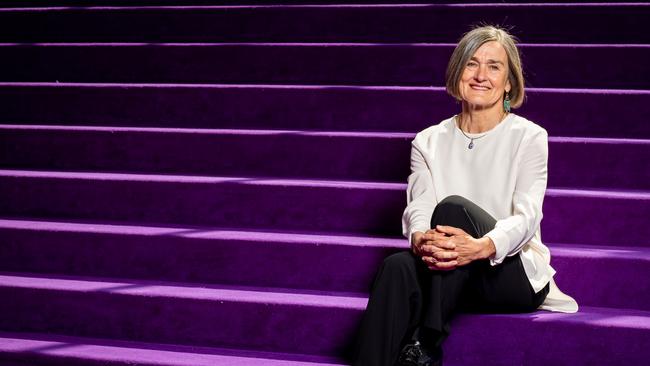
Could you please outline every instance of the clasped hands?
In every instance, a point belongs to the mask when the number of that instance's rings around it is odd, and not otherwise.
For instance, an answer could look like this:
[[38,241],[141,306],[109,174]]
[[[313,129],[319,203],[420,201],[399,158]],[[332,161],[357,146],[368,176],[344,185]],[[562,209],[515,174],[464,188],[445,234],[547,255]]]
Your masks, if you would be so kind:
[[477,239],[472,237],[463,230],[455,227],[439,225],[425,232],[414,232],[412,239],[412,250],[414,254],[422,258],[423,262],[432,270],[452,270],[460,266],[467,265],[473,261],[488,258],[493,255],[496,251],[494,244],[489,237],[485,237]]

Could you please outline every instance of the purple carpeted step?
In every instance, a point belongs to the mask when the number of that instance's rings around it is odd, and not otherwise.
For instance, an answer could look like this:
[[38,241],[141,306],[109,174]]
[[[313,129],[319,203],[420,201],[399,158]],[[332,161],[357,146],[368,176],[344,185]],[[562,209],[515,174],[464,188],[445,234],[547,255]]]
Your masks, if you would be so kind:
[[[459,106],[439,87],[356,87],[332,86],[147,84],[14,83],[0,83],[0,99],[4,102],[0,113],[0,123],[57,124],[114,126],[195,127],[201,128],[349,130],[416,132],[459,112]],[[577,89],[529,89],[527,103],[518,113],[544,126],[551,136],[558,136],[650,138],[650,125],[641,116],[650,115],[650,91]]]
[[212,175],[287,177],[405,182],[409,172],[410,141],[415,137],[413,133],[389,133],[281,130],[226,130],[151,128],[39,126],[0,125],[0,167],[52,170],[155,172]]
[[549,244],[552,255],[551,263],[557,272],[555,279],[562,291],[574,297],[579,304],[593,306],[650,310],[650,278],[646,275],[650,270],[650,248],[615,246],[593,246],[570,244]]
[[321,235],[305,233],[228,230],[210,227],[117,225],[98,222],[75,223],[54,221],[0,220],[0,237],[4,238],[0,250],[0,271],[68,274],[73,275],[208,283],[347,292],[366,292],[380,263],[386,256],[408,247],[406,239],[343,235]]
[[[401,232],[400,218],[405,205],[405,184],[389,183],[274,179],[248,177],[217,177],[100,173],[40,172],[35,171],[0,170],[0,215],[71,219],[90,219],[219,226],[261,230],[265,229],[363,233],[364,234],[398,236]],[[548,189],[545,201],[542,225],[546,241],[553,242],[614,245],[647,246],[650,235],[647,219],[650,215],[650,193],[642,192]]]
[[566,314],[543,312],[531,314],[509,315],[503,314],[462,316],[452,323],[451,334],[445,345],[445,360],[467,366],[482,366],[487,364],[494,366],[527,365],[535,366],[550,365],[607,365],[619,363],[629,365],[644,364],[650,355],[647,345],[650,341],[650,312],[601,308],[582,307],[577,314]]
[[[15,220],[0,220],[0,235],[4,243],[0,248],[0,271],[43,273],[183,282],[204,283],[312,290],[367,293],[383,259],[391,254],[408,248],[408,243],[403,239],[356,236],[303,234],[284,232],[264,232],[228,230],[204,227],[160,227],[104,224],[99,222],[81,223]],[[575,298],[580,305],[650,310],[650,279],[646,274],[650,268],[650,248],[551,244],[552,264],[558,272],[555,278],[561,289]]]
[[332,232],[349,231],[398,235],[405,188],[403,184],[389,183],[270,179],[251,177],[224,177],[91,173],[36,172],[2,170],[0,174],[0,215],[49,217],[171,223],[198,225],[204,224],[253,229],[282,229]]
[[[210,43],[176,44],[83,43],[63,44],[0,44],[0,81],[69,82],[181,82],[299,84],[406,85],[443,85],[446,66],[454,46],[453,44],[401,44],[311,43],[289,44],[267,43]],[[549,87],[636,89],[650,89],[650,79],[642,77],[645,65],[638,60],[650,59],[650,45],[521,44],[521,48],[528,86]],[[581,67],[567,67],[577,64]]]
[[[154,172],[162,173],[243,176],[296,177],[322,179],[339,179],[371,181],[405,182],[409,173],[410,144],[414,133],[388,133],[281,130],[228,130],[68,126],[0,125],[0,167],[16,169],[91,171]],[[549,187],[584,187],[650,190],[650,140],[639,140],[550,137],[549,168]]]
[[[15,8],[29,7],[74,6],[149,6],[154,5],[158,6],[201,5],[224,5],[228,4],[237,5],[251,5],[255,4],[266,5],[279,4],[277,5],[298,4],[332,4],[332,0],[4,0],[0,3],[0,7]],[[337,0],[336,4],[408,4],[413,3],[413,0]],[[611,0],[607,1],[601,0],[597,1],[591,0],[572,0],[572,3],[644,3],[648,0]],[[509,0],[500,2],[505,3],[566,3],[566,0]],[[449,0],[443,2],[450,4],[494,3],[494,0]]]
[[237,348],[276,352],[292,352],[317,355],[338,356],[343,354],[351,340],[367,300],[361,296],[315,293],[301,293],[289,290],[282,292],[237,287],[173,284],[143,281],[112,281],[73,277],[59,278],[25,275],[0,274],[0,297],[13,300],[0,302],[0,313],[13,315],[0,317],[0,329],[8,331],[61,333],[71,335],[200,346]]
[[[172,342],[200,346],[230,347],[339,356],[350,347],[366,302],[366,298],[316,294],[281,293],[251,290],[185,286],[140,282],[110,282],[79,278],[52,278],[3,274],[0,278],[0,295],[13,301],[0,302],[0,311],[12,317],[0,317],[0,326],[7,331],[43,332],[160,343]],[[645,346],[650,339],[650,311],[582,307],[578,314],[539,312],[525,314],[461,315],[455,320],[452,333],[445,346],[446,358],[452,362],[464,365],[484,365],[486,360],[504,360],[503,355],[508,353],[508,363],[532,365],[607,364],[615,362],[638,364],[650,356],[650,350]],[[540,344],[553,344],[554,353],[541,349]],[[559,333],[571,341],[557,342]]]
[[546,242],[590,244],[625,246],[648,246],[648,236],[644,233],[640,235],[635,234],[627,235],[625,231],[633,231],[644,232],[647,225],[647,217],[650,217],[650,194],[646,192],[631,191],[627,192],[587,190],[557,189],[547,189],[544,205],[544,218],[541,227]]
[[[650,186],[650,155],[650,140],[597,138],[557,137],[549,137],[549,161],[548,186],[553,187],[583,187],[604,188],[649,190]],[[636,169],[637,173],[630,173]]]
[[272,366],[328,366],[343,365],[342,360],[332,358],[294,354],[283,354],[245,350],[238,350],[190,346],[180,346],[90,338],[40,334],[0,332],[0,363],[4,366],[24,365],[39,366],[82,366],[142,365],[151,366],[247,366],[251,365]]
[[[454,42],[473,24],[484,22],[511,26],[513,33],[526,42],[615,43],[650,43],[650,34],[641,31],[650,16],[650,5],[646,3],[634,4],[420,4],[394,5],[250,6],[103,7],[89,8],[69,7],[30,9],[0,9],[0,42],[90,41],[113,42],[131,41],[153,42],[258,41],[323,42],[338,41],[361,42]],[[553,24],[553,31],[549,31],[549,24]]]

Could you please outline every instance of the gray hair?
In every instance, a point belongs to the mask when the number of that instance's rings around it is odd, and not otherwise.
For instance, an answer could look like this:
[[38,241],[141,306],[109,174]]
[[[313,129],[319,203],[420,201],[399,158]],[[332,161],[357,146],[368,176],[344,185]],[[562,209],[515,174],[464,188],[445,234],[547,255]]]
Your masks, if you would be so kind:
[[509,93],[512,108],[516,108],[520,107],[524,99],[524,81],[522,65],[518,49],[516,45],[516,38],[510,34],[504,29],[494,26],[479,26],[466,33],[462,38],[456,47],[450,59],[446,72],[446,91],[457,100],[461,100],[459,88],[460,81],[466,64],[478,49],[485,43],[492,41],[497,41],[503,46],[506,52],[508,61],[508,79],[510,83],[511,89]]

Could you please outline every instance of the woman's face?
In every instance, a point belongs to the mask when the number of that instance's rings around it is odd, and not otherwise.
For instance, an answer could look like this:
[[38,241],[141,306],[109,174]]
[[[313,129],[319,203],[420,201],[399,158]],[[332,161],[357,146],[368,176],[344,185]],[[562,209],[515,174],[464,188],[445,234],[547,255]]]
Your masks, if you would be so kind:
[[510,91],[510,84],[508,78],[509,71],[506,51],[500,43],[495,41],[490,41],[481,45],[467,63],[462,74],[460,84],[460,94],[464,102],[468,103],[471,109],[479,109],[502,108],[502,98],[505,91]]

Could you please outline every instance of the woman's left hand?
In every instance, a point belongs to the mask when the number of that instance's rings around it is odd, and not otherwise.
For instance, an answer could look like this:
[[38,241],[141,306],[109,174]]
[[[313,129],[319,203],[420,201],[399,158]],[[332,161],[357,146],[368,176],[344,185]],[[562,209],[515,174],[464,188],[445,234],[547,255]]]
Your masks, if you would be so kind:
[[453,252],[457,253],[457,258],[458,266],[467,265],[473,261],[488,258],[495,253],[496,249],[492,241],[489,237],[485,237],[477,239],[472,237],[463,230],[459,228],[449,226],[437,225],[435,231],[448,235],[438,240],[446,240],[451,244],[455,245]]

